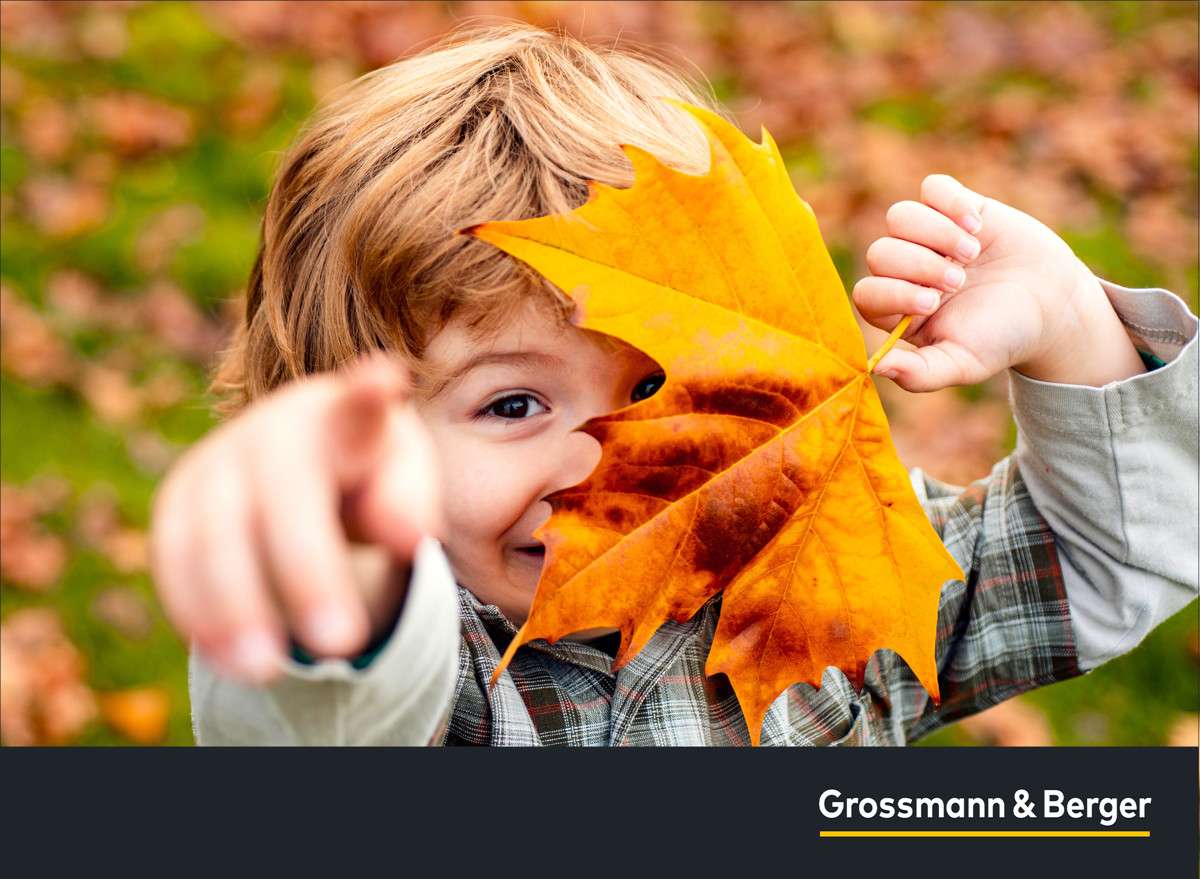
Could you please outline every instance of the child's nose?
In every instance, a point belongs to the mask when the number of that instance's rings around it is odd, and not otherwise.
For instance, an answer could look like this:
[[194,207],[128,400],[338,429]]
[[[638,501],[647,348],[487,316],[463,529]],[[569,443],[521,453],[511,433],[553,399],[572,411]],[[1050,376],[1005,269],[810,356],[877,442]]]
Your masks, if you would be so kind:
[[555,490],[570,487],[584,481],[598,465],[601,455],[601,445],[595,438],[581,431],[573,431],[565,437],[558,482]]

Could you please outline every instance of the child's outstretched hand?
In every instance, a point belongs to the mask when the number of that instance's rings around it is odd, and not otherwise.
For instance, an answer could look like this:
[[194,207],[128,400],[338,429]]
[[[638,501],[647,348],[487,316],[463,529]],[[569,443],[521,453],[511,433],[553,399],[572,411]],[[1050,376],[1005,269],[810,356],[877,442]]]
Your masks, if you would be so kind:
[[290,634],[311,651],[324,656],[352,655],[395,620],[407,583],[407,565],[422,534],[440,531],[437,464],[430,438],[407,397],[409,387],[403,366],[386,355],[364,357],[347,369],[294,382],[266,396],[204,438],[177,462],[156,494],[152,521],[151,566],[157,590],[170,620],[219,670],[254,683],[278,677]]
[[1144,366],[1097,279],[1056,233],[1030,215],[969,189],[952,177],[936,173],[922,180],[920,201],[895,202],[885,216],[890,236],[875,240],[865,255],[872,277],[862,278],[854,287],[853,302],[868,322],[890,333],[905,315],[915,316],[900,342],[879,361],[874,370],[909,391],[930,391],[949,386],[979,383],[1009,366],[1031,378],[1051,382],[1098,386],[1145,371]]

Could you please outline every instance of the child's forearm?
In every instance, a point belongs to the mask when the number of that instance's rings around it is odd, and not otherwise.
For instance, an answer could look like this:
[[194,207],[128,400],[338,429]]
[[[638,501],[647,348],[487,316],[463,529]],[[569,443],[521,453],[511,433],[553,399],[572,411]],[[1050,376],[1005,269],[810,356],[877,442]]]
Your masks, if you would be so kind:
[[1064,332],[1036,358],[1013,367],[1024,376],[1049,383],[1100,387],[1144,372],[1144,364],[1097,278],[1088,270],[1071,302],[1064,303]]

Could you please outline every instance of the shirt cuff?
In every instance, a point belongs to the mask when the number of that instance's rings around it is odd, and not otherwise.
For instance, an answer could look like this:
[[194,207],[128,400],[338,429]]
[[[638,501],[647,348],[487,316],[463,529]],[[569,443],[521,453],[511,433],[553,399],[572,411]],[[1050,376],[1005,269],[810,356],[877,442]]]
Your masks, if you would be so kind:
[[[327,679],[331,677],[358,677],[374,668],[386,653],[405,652],[408,648],[405,642],[421,636],[410,623],[412,617],[424,614],[425,594],[432,589],[447,592],[445,581],[453,582],[443,551],[435,538],[424,538],[415,551],[405,598],[393,625],[382,632],[360,653],[352,657],[319,658],[313,655],[294,640],[289,643],[290,657],[284,660],[284,668],[292,675],[306,679]],[[451,588],[448,593],[455,594],[455,589]]]
[[[1129,288],[1100,279],[1100,283],[1131,340],[1148,366],[1147,372],[1098,387],[1047,382],[1031,378],[1013,370],[1008,370],[1013,411],[1055,432],[1083,434],[1093,431],[1098,420],[1116,430],[1154,420],[1165,414],[1182,399],[1195,395],[1197,385],[1194,365],[1189,369],[1186,361],[1195,359],[1198,320],[1178,296],[1162,288]],[[1180,356],[1190,349],[1191,357]]]
[[[385,629],[375,637],[360,654],[348,658],[351,667],[357,670],[366,669],[391,640],[403,609],[401,608],[392,626]],[[321,660],[309,652],[305,648],[292,639],[289,643],[289,651],[292,660],[299,664],[307,666],[316,666]]]

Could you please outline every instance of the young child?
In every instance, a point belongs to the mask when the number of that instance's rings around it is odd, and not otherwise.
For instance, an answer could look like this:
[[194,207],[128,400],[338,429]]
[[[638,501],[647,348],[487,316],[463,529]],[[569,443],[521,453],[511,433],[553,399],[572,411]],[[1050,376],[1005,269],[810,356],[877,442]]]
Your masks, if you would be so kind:
[[[516,25],[461,33],[435,48],[356,80],[316,113],[285,158],[270,196],[243,324],[213,383],[239,412],[181,458],[156,495],[152,539],[153,572],[167,614],[191,643],[191,710],[198,744],[746,744],[749,731],[726,679],[702,674],[721,603],[717,595],[686,623],[666,623],[634,661],[613,674],[613,634],[595,631],[523,647],[493,690],[487,684],[503,650],[528,612],[543,559],[533,532],[549,515],[548,495],[583,480],[599,460],[599,445],[574,426],[654,393],[664,379],[656,363],[625,344],[571,326],[566,298],[513,258],[455,231],[485,220],[526,218],[570,210],[586,200],[588,179],[629,186],[632,173],[617,143],[634,143],[684,171],[703,172],[708,148],[696,124],[660,96],[711,106],[711,102],[656,62]],[[942,704],[936,706],[895,652],[877,652],[857,692],[840,671],[827,668],[821,689],[795,684],[774,702],[763,725],[763,744],[900,744],[1029,689],[1079,675],[1128,650],[1197,594],[1197,320],[1165,289],[1131,289],[1097,279],[1058,236],[1036,219],[938,174],[920,184],[920,201],[899,201],[886,214],[889,236],[873,242],[852,299],[866,320],[885,330],[915,313],[906,342],[883,358],[876,371],[914,392],[978,382],[1007,369],[1019,435],[1017,450],[971,487],[954,489],[913,470],[911,479],[929,518],[968,577],[944,585],[936,632]]]

